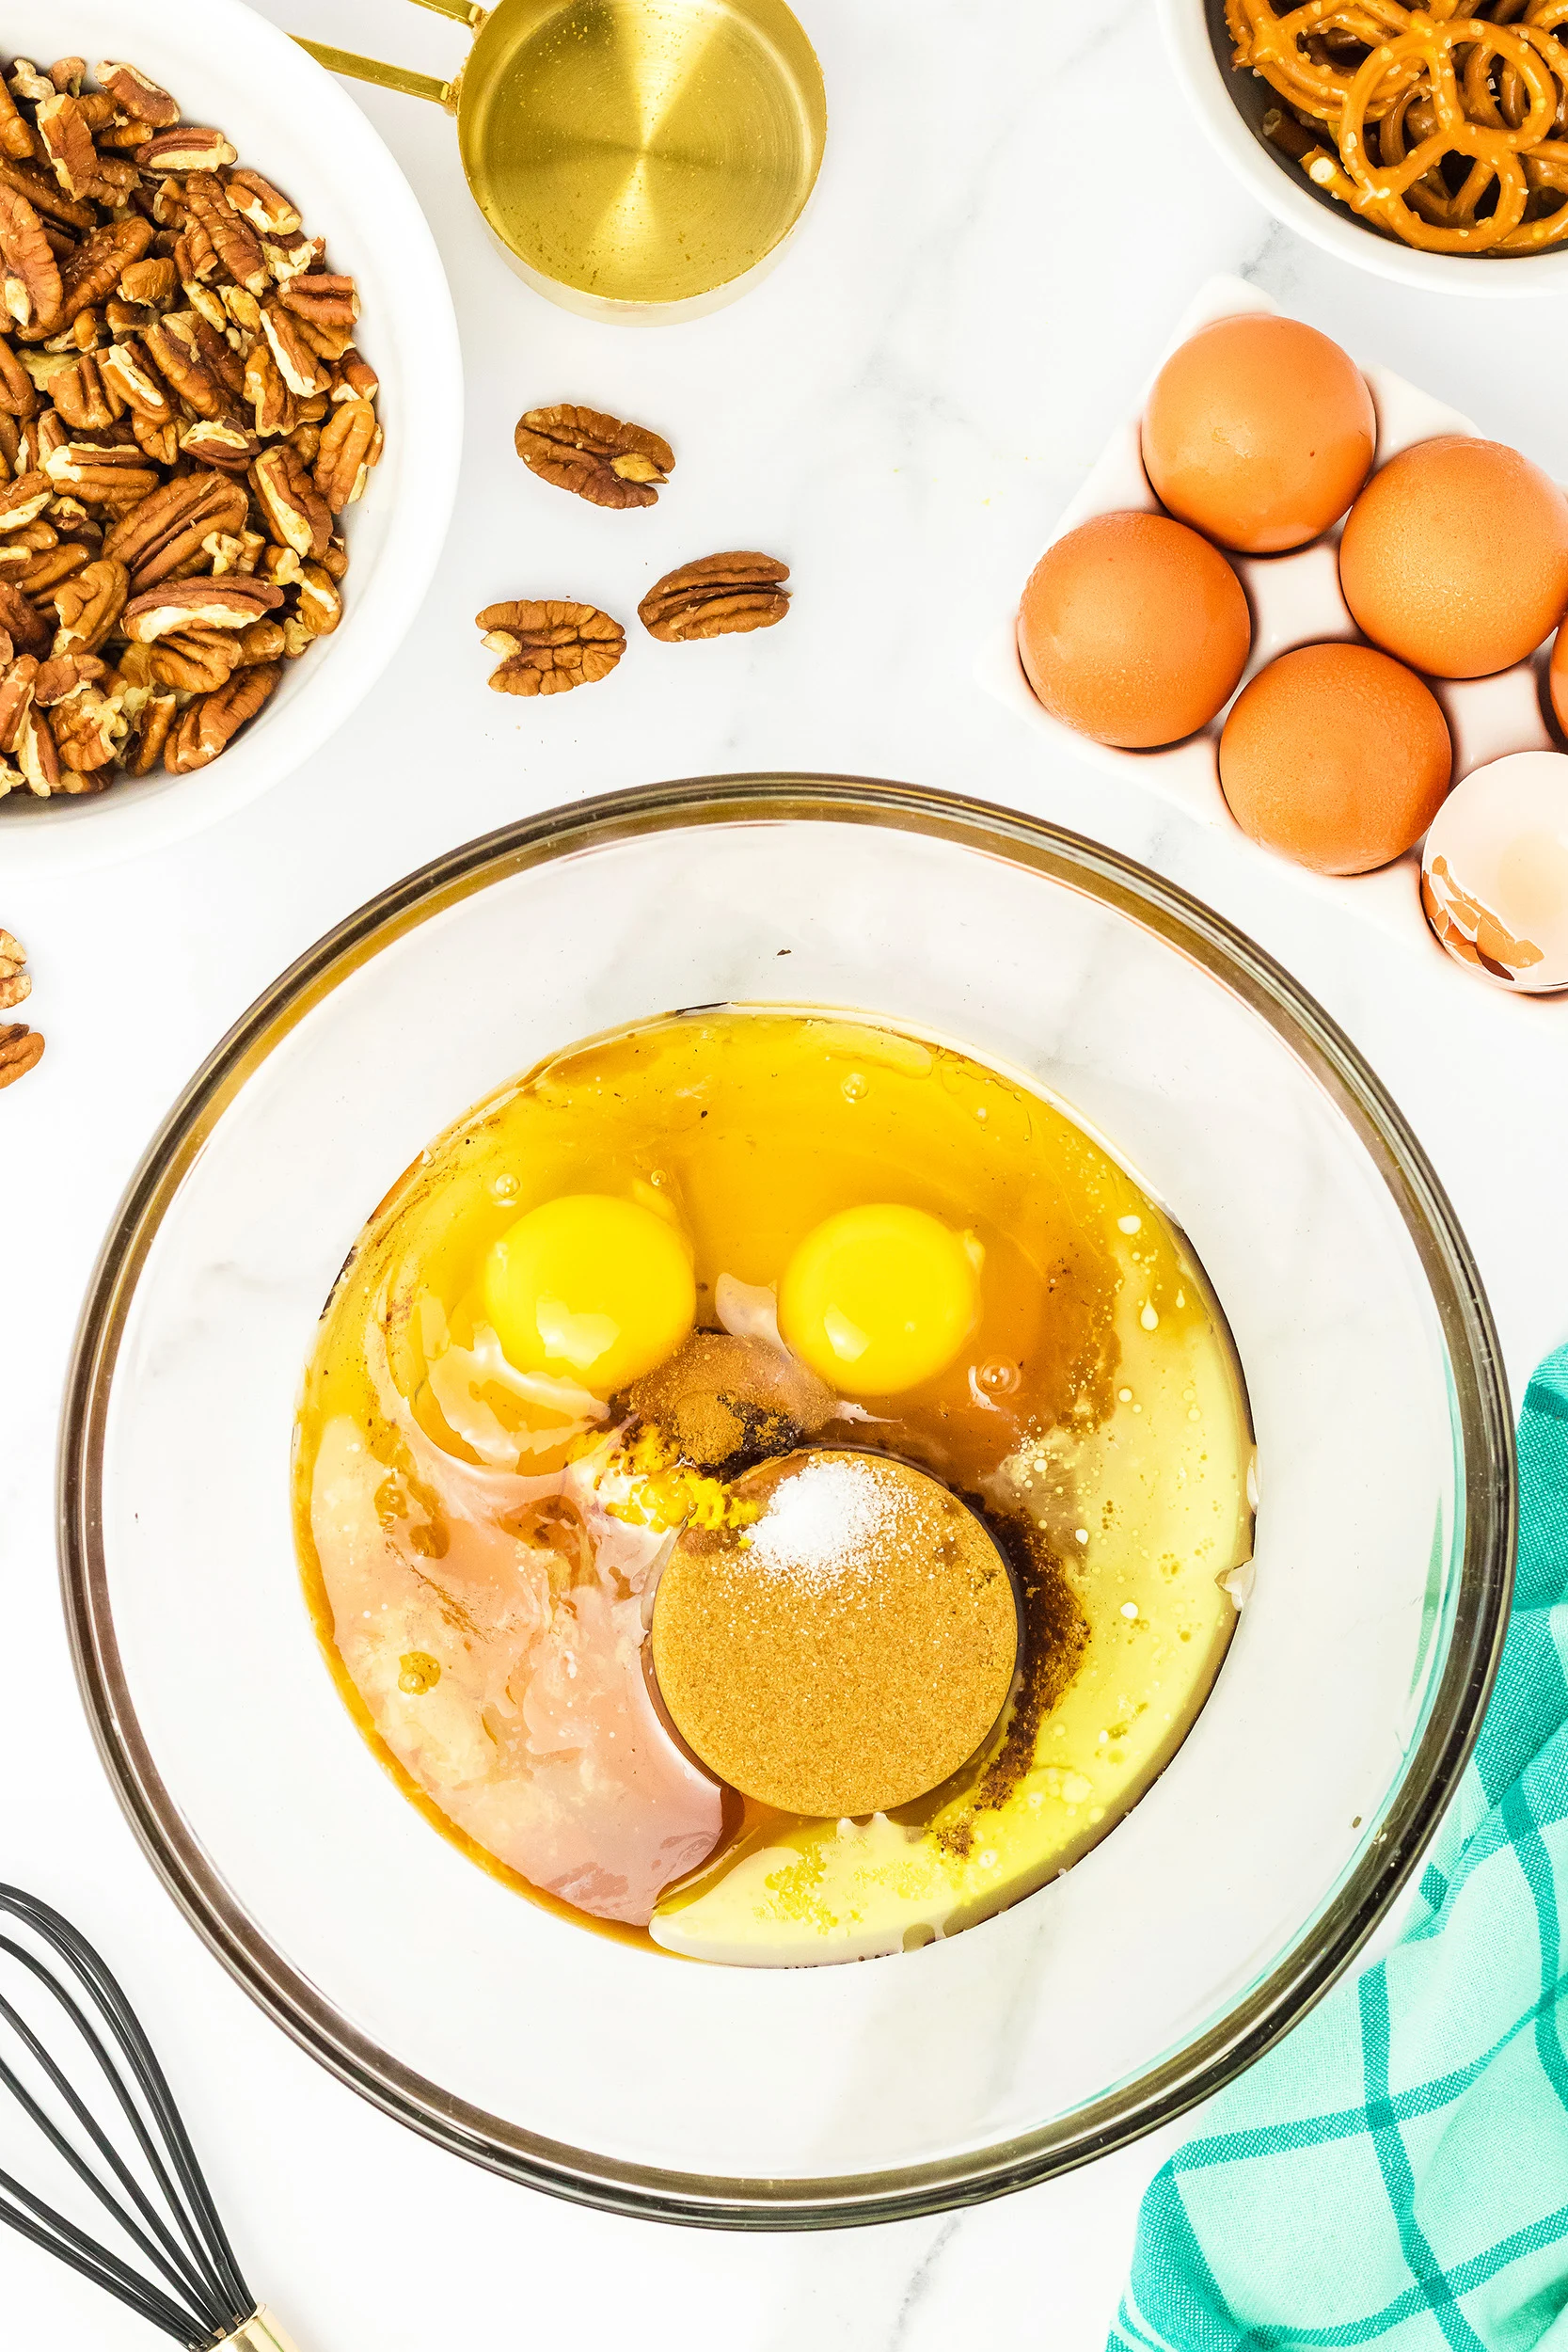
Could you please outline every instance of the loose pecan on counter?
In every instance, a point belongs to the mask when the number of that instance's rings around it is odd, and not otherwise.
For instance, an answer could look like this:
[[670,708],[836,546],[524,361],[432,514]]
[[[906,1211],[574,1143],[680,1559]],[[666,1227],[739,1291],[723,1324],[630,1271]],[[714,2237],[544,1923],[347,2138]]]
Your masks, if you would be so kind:
[[25,970],[26,955],[21,944],[8,930],[0,929],[0,1011],[8,1011],[25,1000],[31,992],[31,979]]
[[515,428],[515,446],[520,458],[538,477],[603,507],[620,509],[652,505],[675,465],[673,450],[661,437],[636,425],[581,406],[563,405],[527,411]]
[[29,1028],[26,1024],[17,1024],[8,1026],[0,1025],[0,1089],[9,1086],[34,1067],[45,1049],[45,1041],[41,1034]]
[[[132,64],[71,58],[43,67],[23,57],[0,74],[0,794],[99,791],[118,774],[187,773],[214,758],[276,690],[286,664],[339,626],[348,558],[341,521],[381,454],[377,374],[354,344],[360,305],[355,280],[334,271],[286,194],[245,164],[219,127],[182,124],[175,98]],[[9,983],[0,941],[0,1011]]]
[[638,613],[652,635],[664,642],[680,642],[747,631],[776,625],[788,612],[788,565],[751,550],[719,553],[678,568],[660,579],[640,602]]
[[590,605],[562,600],[509,600],[487,606],[475,618],[486,648],[503,658],[488,682],[496,691],[525,696],[550,695],[602,679],[616,666],[626,648],[626,634],[619,622]]

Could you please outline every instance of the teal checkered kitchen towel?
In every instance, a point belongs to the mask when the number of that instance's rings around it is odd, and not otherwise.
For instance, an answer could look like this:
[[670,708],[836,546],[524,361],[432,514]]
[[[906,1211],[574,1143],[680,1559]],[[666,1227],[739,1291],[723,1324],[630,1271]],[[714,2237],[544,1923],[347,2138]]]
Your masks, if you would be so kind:
[[1340,1986],[1207,2111],[1204,2135],[1183,2147],[1152,2183],[1142,2210],[1130,2284],[1110,2340],[1112,2352],[1287,2352],[1297,2346],[1379,2346],[1379,2352],[1568,2352],[1568,1347],[1542,1365],[1527,1391],[1520,1427],[1521,1529],[1518,1578],[1499,1677],[1474,1757],[1421,1882],[1414,1923],[1387,1959]]

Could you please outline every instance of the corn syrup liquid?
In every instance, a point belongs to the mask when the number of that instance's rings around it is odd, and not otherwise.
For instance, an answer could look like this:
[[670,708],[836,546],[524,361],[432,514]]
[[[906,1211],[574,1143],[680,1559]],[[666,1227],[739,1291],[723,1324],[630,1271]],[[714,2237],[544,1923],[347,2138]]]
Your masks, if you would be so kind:
[[[405,1795],[470,1857],[547,1908],[625,1940],[739,1964],[806,1964],[908,1948],[971,1925],[1044,1884],[1109,1832],[1175,1754],[1209,1694],[1232,1633],[1251,1544],[1250,1430],[1241,1373],[1223,1319],[1181,1235],[1101,1142],[1023,1082],[942,1044],[827,1014],[729,1008],[658,1021],[558,1056],[478,1105],[405,1172],[372,1217],[330,1300],[306,1375],[296,1435],[294,1518],[307,1595],[326,1661],[359,1728]],[[483,1327],[478,1275],[491,1242],[525,1210],[565,1192],[659,1200],[677,1216],[694,1249],[699,1327],[716,1326],[720,1277],[764,1291],[820,1219],[863,1201],[901,1201],[977,1235],[985,1253],[980,1321],[956,1362],[920,1388],[848,1409],[817,1440],[885,1451],[932,1470],[986,1514],[1018,1577],[1024,1636],[1014,1696],[985,1749],[945,1786],[893,1814],[840,1823],[778,1814],[720,1788],[671,1740],[646,1688],[644,1642],[664,1524],[639,1506],[622,1406],[525,1393]]]

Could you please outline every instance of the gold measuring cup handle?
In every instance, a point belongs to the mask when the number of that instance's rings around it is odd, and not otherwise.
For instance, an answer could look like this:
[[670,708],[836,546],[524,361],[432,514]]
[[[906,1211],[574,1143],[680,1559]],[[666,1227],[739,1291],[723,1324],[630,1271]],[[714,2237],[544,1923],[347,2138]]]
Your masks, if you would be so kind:
[[[358,54],[294,35],[295,43],[330,71],[379,87],[436,103],[451,111],[455,108],[458,83],[390,65]],[[418,4],[477,31],[488,12],[474,0],[416,0]]]

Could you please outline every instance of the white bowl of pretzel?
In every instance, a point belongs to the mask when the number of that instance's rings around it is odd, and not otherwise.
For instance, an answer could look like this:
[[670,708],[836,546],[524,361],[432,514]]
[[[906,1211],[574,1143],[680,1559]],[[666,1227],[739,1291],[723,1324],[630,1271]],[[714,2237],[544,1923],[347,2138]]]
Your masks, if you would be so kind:
[[1212,140],[1260,203],[1289,227],[1357,267],[1432,291],[1506,298],[1568,292],[1568,25],[1559,0],[1432,0],[1426,8],[1383,0],[1157,0],[1167,43],[1180,76]]
[[455,495],[462,408],[461,366],[450,296],[429,230],[400,171],[352,100],[289,39],[232,0],[21,0],[0,34],[0,869],[92,865],[165,843],[243,805],[306,759],[368,692],[410,626],[435,568]]

